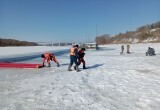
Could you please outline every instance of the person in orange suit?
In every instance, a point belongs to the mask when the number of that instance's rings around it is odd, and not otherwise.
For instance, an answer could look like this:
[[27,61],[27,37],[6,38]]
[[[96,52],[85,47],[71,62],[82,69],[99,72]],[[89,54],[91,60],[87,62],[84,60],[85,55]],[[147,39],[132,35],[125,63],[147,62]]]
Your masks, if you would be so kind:
[[47,60],[48,66],[49,67],[51,67],[50,61],[54,61],[57,65],[58,68],[59,66],[59,64],[53,53],[45,53],[41,55],[42,59],[43,65],[44,66],[46,60]]
[[78,52],[79,57],[78,58],[78,64],[80,65],[82,61],[83,65],[83,69],[86,69],[84,57],[85,53],[84,54],[85,48],[81,48]]

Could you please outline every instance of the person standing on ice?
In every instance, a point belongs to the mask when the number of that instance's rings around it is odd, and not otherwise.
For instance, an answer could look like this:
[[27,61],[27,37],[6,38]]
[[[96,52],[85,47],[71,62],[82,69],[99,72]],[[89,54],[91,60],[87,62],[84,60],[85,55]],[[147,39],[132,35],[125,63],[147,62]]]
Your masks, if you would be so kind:
[[79,66],[80,65],[82,61],[83,65],[83,69],[86,69],[84,57],[85,53],[84,54],[85,48],[80,48],[82,49],[78,51],[78,56],[79,54],[78,61]]
[[54,61],[57,65],[58,68],[59,66],[59,64],[53,53],[45,53],[41,55],[42,59],[43,65],[44,66],[46,60],[47,60],[48,66],[49,67],[51,67],[50,61]]
[[70,64],[68,66],[68,71],[72,71],[71,66],[72,68],[73,63],[75,63],[76,67],[76,71],[78,72],[79,71],[77,59],[78,59],[78,47],[80,46],[76,45],[72,45],[74,46],[70,49]]
[[121,50],[120,54],[123,54],[124,50],[124,45],[121,46]]
[[131,54],[130,51],[130,45],[127,45],[127,54]]

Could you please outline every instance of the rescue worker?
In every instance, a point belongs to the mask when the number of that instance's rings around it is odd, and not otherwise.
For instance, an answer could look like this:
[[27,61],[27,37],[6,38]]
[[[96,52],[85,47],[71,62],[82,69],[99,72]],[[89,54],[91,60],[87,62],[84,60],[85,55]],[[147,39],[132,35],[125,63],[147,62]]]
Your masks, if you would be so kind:
[[49,67],[51,67],[50,61],[54,61],[57,65],[58,68],[59,66],[59,64],[53,53],[45,53],[40,56],[44,59],[42,59],[43,65],[44,66],[46,60],[47,60],[48,66]]
[[78,60],[78,64],[80,65],[82,61],[83,65],[83,69],[86,69],[84,57],[85,53],[84,54],[85,48],[81,48],[81,50],[79,50],[78,55],[79,55]]
[[77,59],[78,59],[78,47],[80,46],[76,45],[72,45],[74,46],[70,49],[70,64],[68,66],[68,71],[72,71],[71,66],[72,68],[73,63],[75,63],[76,67],[76,71],[78,72],[79,71]]

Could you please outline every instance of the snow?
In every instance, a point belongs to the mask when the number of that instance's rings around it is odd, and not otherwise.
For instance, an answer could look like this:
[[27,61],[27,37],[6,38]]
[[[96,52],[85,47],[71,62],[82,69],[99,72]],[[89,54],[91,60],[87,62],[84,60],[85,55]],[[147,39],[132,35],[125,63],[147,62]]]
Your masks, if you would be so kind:
[[[121,45],[108,45],[98,46],[102,48],[98,51],[92,50],[86,51],[86,55],[85,58],[88,69],[84,70],[82,69],[82,65],[80,65],[80,72],[72,71],[66,71],[69,63],[69,53],[57,56],[56,57],[60,63],[60,67],[56,67],[56,63],[52,62],[52,68],[30,69],[8,69],[0,68],[0,106],[1,110],[159,110],[160,106],[160,66],[159,68],[160,60],[160,44],[134,44],[130,45],[131,54],[126,54],[120,55]],[[13,47],[8,48],[6,47],[2,47],[6,50],[5,53],[1,47],[0,52],[6,55],[24,54],[23,49],[29,48],[29,47],[22,47],[20,49]],[[63,49],[67,49],[70,47],[37,47],[40,49],[32,48],[30,47],[29,53],[40,52],[50,50],[53,48],[56,50]],[[145,56],[145,52],[147,51],[148,47],[152,47],[155,49],[157,56]],[[125,46],[125,53],[126,51],[126,44]]]
[[154,32],[160,29],[160,28],[154,28],[156,29],[151,29],[150,32]]

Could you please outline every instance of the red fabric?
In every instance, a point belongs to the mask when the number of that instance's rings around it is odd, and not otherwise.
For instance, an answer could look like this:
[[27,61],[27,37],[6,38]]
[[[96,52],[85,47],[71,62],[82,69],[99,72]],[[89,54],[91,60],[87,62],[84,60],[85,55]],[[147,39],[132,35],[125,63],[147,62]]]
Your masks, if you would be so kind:
[[78,58],[78,64],[80,65],[82,61],[83,65],[85,65],[85,61],[84,58]]
[[79,50],[78,54],[83,54],[85,52],[83,50]]
[[[83,65],[85,65],[85,61],[83,57],[80,57],[78,59],[79,66],[80,65],[82,61]],[[79,50],[78,55],[81,56],[82,53],[84,56],[84,51],[83,50]]]
[[40,64],[35,64],[21,63],[10,63],[0,62],[0,67],[5,68],[39,68],[43,66]]

